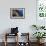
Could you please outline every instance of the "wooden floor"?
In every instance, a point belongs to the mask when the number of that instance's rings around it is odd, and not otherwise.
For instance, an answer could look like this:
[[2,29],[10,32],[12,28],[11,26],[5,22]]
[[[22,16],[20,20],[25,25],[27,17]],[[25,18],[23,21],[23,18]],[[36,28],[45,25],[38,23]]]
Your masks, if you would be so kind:
[[[30,46],[37,46],[37,43],[32,43],[34,42],[30,43]],[[11,43],[13,42],[7,44],[9,45],[6,46],[15,46],[15,43]],[[0,41],[0,46],[5,46],[3,42],[1,43]],[[42,44],[44,45],[40,45],[42,46],[46,46],[46,43]],[[21,46],[22,46],[22,45],[21,44]],[[25,46],[25,45],[24,44],[24,46]]]

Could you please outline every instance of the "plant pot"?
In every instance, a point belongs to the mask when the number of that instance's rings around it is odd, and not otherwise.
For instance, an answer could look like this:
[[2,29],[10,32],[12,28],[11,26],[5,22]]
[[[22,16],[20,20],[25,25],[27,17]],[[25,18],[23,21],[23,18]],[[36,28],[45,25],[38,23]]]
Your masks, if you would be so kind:
[[40,43],[40,39],[37,39],[37,43]]
[[44,43],[44,40],[46,39],[40,39],[40,43]]
[[40,44],[43,43],[45,39],[39,39],[36,41]]

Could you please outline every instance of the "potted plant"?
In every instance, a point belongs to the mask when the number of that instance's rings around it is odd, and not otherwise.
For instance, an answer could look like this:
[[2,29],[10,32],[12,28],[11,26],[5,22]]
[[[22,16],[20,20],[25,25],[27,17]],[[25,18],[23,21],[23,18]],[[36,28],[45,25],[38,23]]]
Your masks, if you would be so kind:
[[45,26],[41,26],[33,25],[31,26],[37,30],[41,29],[45,29]]
[[37,25],[32,25],[32,27],[36,29],[37,31],[38,29]]
[[40,29],[45,29],[45,26],[41,26]]
[[40,41],[42,38],[46,38],[43,36],[46,36],[45,34],[46,34],[45,32],[36,32],[33,34],[37,39],[38,43],[40,43]]

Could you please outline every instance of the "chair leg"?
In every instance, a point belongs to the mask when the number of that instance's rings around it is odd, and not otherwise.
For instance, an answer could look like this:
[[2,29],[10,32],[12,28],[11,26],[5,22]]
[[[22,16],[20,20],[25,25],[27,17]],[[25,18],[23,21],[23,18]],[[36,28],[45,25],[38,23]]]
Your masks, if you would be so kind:
[[5,34],[5,40],[4,43],[5,41],[5,46],[7,46],[7,34]]
[[18,33],[17,35],[17,46],[18,46]]
[[7,42],[5,42],[5,46],[7,46]]

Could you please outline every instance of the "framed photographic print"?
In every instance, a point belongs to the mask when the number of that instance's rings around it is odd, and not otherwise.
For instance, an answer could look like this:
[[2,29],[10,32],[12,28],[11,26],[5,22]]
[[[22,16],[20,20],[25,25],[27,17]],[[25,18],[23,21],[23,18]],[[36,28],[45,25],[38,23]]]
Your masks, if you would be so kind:
[[25,8],[10,8],[10,18],[13,19],[24,19],[25,17]]
[[37,0],[37,14],[39,17],[40,18],[46,18],[46,0]]
[[36,16],[36,24],[39,25],[44,25],[42,26],[46,25],[45,22],[46,24],[46,0],[37,0],[36,3],[36,11],[37,9]]

